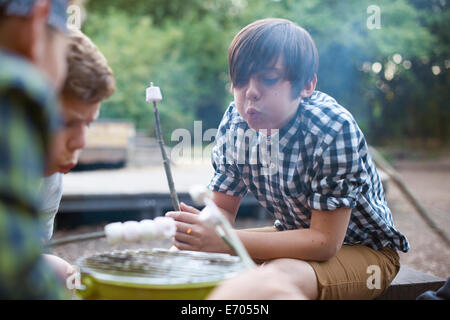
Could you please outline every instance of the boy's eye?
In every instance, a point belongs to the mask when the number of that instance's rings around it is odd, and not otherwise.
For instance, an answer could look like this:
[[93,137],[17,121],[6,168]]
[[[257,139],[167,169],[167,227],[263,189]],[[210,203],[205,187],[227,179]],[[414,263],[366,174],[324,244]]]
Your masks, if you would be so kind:
[[64,121],[64,125],[66,128],[70,128],[75,126],[76,125],[76,121],[70,120],[66,121]]
[[261,79],[263,84],[266,86],[272,86],[276,84],[279,80],[279,77],[264,77]]
[[234,84],[233,83],[234,87],[238,88],[242,88],[243,87],[248,83],[248,79],[242,78],[237,78]]

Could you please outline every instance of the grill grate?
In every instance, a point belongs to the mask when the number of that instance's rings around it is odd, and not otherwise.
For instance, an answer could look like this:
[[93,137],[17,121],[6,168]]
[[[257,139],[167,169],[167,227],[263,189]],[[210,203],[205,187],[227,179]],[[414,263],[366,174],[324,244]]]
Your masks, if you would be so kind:
[[140,279],[142,283],[163,284],[186,283],[216,281],[227,278],[245,269],[239,258],[225,254],[219,254],[188,251],[176,251],[174,252],[163,249],[157,249],[149,250],[141,249],[139,250],[132,250],[116,251],[98,254],[82,259],[79,263],[82,272],[86,272],[98,277],[102,275],[111,275],[120,277],[122,281],[127,281],[127,278],[134,278],[134,282]]

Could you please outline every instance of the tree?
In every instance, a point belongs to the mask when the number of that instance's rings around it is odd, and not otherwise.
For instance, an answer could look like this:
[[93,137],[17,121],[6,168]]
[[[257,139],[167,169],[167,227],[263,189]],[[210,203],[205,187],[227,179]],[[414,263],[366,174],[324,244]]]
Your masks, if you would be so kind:
[[[105,105],[103,116],[131,119],[140,127],[152,126],[152,111],[143,100],[143,92],[151,79],[162,88],[164,97],[161,115],[166,136],[176,127],[192,128],[194,119],[204,121],[204,130],[217,126],[225,109],[233,97],[228,93],[227,48],[233,37],[241,28],[257,19],[269,17],[280,17],[292,20],[309,31],[317,44],[320,56],[318,89],[331,95],[352,112],[371,143],[377,143],[392,137],[400,138],[404,135],[414,133],[420,136],[438,136],[443,141],[449,136],[448,121],[448,58],[449,28],[448,5],[440,1],[398,0],[378,0],[376,4],[379,12],[379,29],[370,27],[372,11],[368,9],[376,5],[370,0],[349,0],[345,1],[317,0],[302,1],[294,0],[172,0],[135,0],[132,6],[125,0],[97,0],[87,2],[88,17],[84,28],[109,58],[118,80],[118,91]],[[430,70],[437,63],[441,72],[436,77]]]

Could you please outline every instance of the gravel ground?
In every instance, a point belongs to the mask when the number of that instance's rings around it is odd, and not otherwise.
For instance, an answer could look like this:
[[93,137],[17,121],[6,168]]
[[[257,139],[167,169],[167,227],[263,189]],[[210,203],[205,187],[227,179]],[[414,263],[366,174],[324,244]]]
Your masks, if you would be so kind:
[[[393,183],[390,183],[387,195],[388,201],[392,210],[395,224],[398,229],[408,237],[412,249],[407,253],[400,253],[401,264],[444,278],[450,277],[450,249],[445,244],[426,224]],[[450,157],[424,161],[412,160],[397,161],[394,165],[412,192],[427,209],[440,227],[450,234]],[[100,252],[112,250],[104,239],[64,245],[53,248],[53,253],[74,264],[78,258]],[[103,226],[89,227],[85,226],[70,231],[56,230],[54,237],[57,238],[74,234],[101,230]],[[240,228],[269,225],[272,221],[258,221],[251,219],[237,219],[236,227]],[[163,241],[152,244],[153,247],[170,248],[170,241]],[[139,244],[127,244],[117,249],[136,249],[143,246]]]
[[[440,237],[430,228],[398,189],[391,182],[387,197],[393,213],[394,222],[398,229],[407,236],[411,248],[408,253],[400,253],[401,263],[411,267],[446,279],[450,274],[450,249]],[[426,209],[438,226],[450,236],[450,157],[441,159],[425,161],[397,161],[395,167],[411,191]]]

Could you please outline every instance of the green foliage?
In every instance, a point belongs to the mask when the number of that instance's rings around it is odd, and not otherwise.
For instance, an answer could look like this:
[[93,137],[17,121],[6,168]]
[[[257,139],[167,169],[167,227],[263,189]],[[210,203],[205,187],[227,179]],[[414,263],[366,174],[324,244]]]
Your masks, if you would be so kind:
[[99,48],[107,58],[114,72],[117,84],[117,91],[109,100],[104,102],[101,113],[101,118],[120,118],[134,121],[138,128],[148,128],[149,132],[154,135],[153,106],[145,101],[145,90],[152,80],[156,85],[161,86],[164,100],[160,103],[158,109],[166,133],[180,127],[189,126],[194,118],[194,111],[190,106],[194,102],[187,92],[190,86],[184,86],[184,83],[196,83],[189,66],[181,64],[179,60],[180,51],[176,47],[182,36],[179,30],[175,29],[160,30],[152,25],[151,17],[145,16],[138,16],[134,17],[110,7],[107,13],[98,13],[92,12],[89,16],[89,23],[86,23],[84,31],[91,36]]
[[[269,17],[280,17],[293,20],[310,32],[316,42],[320,56],[318,89],[331,95],[352,112],[371,143],[379,143],[392,138],[400,139],[404,136],[436,137],[444,142],[450,135],[449,92],[448,66],[443,62],[449,60],[450,20],[447,2],[435,0],[379,0],[375,3],[371,0],[304,0],[136,0],[96,0],[87,2],[88,17],[83,29],[98,45],[110,62],[117,78],[118,91],[102,108],[102,117],[131,119],[141,128],[147,128],[152,135],[154,131],[152,107],[144,101],[145,89],[151,81],[162,88],[164,99],[160,104],[161,121],[166,137],[176,128],[193,129],[193,120],[203,120],[203,130],[217,126],[225,109],[232,98],[228,90],[227,49],[234,35],[244,26],[257,19]],[[381,9],[381,28],[371,30],[367,27],[368,7],[375,4]],[[382,63],[383,69],[377,74],[370,69],[374,62]],[[436,76],[430,72],[433,65],[439,65],[441,73]],[[393,79],[386,78],[385,71],[393,67]],[[401,63],[393,63],[394,54],[401,54]],[[406,60],[413,66],[408,68],[402,63]]]
[[[402,53],[403,59],[410,61],[411,67],[407,69],[403,63],[396,65],[395,77],[390,81],[386,80],[382,72],[375,77],[375,83],[379,90],[368,100],[372,107],[377,103],[382,106],[380,120],[373,120],[369,132],[380,141],[386,141],[394,139],[401,141],[413,139],[419,140],[426,145],[430,142],[434,144],[446,145],[450,136],[449,124],[450,120],[450,94],[448,89],[450,84],[449,66],[450,14],[446,2],[414,0],[410,2],[421,27],[419,31],[411,25],[404,32],[411,43],[416,42],[410,48],[406,47]],[[385,64],[392,63],[392,55],[379,60]],[[432,72],[432,67],[440,69],[438,75]],[[420,31],[421,37],[415,35]]]

